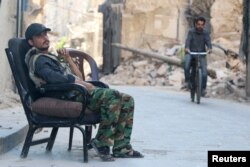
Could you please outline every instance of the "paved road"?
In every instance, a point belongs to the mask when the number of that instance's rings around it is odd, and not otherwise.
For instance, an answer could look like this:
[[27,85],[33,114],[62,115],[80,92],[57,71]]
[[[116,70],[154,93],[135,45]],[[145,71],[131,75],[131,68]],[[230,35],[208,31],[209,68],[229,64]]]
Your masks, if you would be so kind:
[[[176,92],[169,91],[162,89],[135,87],[114,87],[135,97],[136,104],[136,108],[134,129],[132,137],[132,143],[135,149],[142,151],[145,155],[145,159],[118,159],[114,162],[101,162],[93,150],[89,152],[89,164],[83,164],[82,152],[80,147],[82,139],[79,133],[75,133],[74,140],[74,148],[71,152],[67,152],[68,129],[64,129],[60,130],[53,149],[51,153],[45,153],[45,145],[32,146],[27,159],[20,159],[19,155],[21,151],[22,144],[0,157],[0,167],[66,167],[70,166],[100,167],[106,166],[113,167],[127,166],[134,167],[150,167],[154,166],[161,167],[207,167],[207,150],[250,150],[250,105],[246,105],[227,101],[211,99],[202,99],[202,103],[199,105],[190,102],[188,93]],[[44,136],[50,133],[45,129],[37,135]]]

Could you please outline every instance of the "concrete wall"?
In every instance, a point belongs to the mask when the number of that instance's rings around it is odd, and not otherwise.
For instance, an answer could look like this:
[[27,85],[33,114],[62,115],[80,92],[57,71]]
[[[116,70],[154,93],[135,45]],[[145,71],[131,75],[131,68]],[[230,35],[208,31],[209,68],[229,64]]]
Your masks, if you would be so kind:
[[25,23],[24,30],[31,23],[35,22],[39,22],[44,24],[52,29],[52,32],[50,36],[51,43],[51,47],[55,48],[56,43],[63,37],[67,37],[67,43],[66,47],[72,47],[86,52],[95,58],[99,65],[102,61],[102,15],[97,11],[98,7],[98,4],[101,4],[103,0],[84,0],[86,1],[78,0],[40,0],[29,0],[28,8],[25,12]]
[[7,46],[8,44],[8,40],[13,37],[15,37],[15,33],[16,29],[15,30],[16,24],[16,18],[15,20],[16,14],[16,1],[12,0],[3,0],[1,1],[0,10],[0,18],[1,22],[0,31],[1,36],[0,41],[0,48],[1,46],[0,53],[0,92],[1,92],[6,89],[13,89],[13,83],[11,77],[12,74],[11,73],[9,64],[4,50]]

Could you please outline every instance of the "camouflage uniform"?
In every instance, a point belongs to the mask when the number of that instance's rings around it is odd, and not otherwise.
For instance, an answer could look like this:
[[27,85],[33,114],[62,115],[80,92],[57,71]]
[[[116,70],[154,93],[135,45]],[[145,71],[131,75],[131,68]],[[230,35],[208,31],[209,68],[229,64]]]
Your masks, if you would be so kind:
[[101,116],[101,119],[98,131],[96,137],[96,143],[98,147],[105,146],[113,146],[113,153],[123,154],[128,152],[132,150],[132,146],[130,144],[131,135],[133,123],[134,105],[134,98],[129,95],[121,93],[116,90],[104,88],[97,88],[90,92],[90,96],[89,103],[87,107],[91,110],[95,112],[100,112]]

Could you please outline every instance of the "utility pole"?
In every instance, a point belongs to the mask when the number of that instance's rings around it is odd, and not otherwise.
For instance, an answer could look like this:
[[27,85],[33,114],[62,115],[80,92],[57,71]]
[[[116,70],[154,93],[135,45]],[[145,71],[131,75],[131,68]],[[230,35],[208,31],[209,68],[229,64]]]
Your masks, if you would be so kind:
[[106,74],[112,73],[114,70],[120,63],[121,50],[118,48],[112,47],[112,43],[120,43],[121,41],[122,21],[122,11],[124,0],[106,0],[103,4],[99,6],[99,12],[103,13],[103,73]]
[[[245,0],[245,2],[244,2],[246,6],[246,8],[244,14],[246,18],[244,20],[243,18],[243,23],[246,29],[247,29],[246,34],[247,40],[246,57],[246,94],[249,99],[250,99],[250,55],[249,50],[250,52],[250,2],[249,0]],[[244,22],[245,20],[245,24]]]

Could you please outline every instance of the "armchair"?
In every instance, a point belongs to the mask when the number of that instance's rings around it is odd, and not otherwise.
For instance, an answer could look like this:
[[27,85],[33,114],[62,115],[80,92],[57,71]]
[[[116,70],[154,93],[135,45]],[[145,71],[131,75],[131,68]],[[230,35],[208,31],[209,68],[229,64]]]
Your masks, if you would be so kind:
[[[100,122],[100,114],[89,111],[86,107],[87,99],[87,92],[82,86],[75,84],[60,84],[44,86],[40,88],[36,88],[32,81],[29,77],[28,70],[24,61],[25,55],[30,48],[25,39],[13,38],[8,41],[8,48],[5,49],[11,69],[18,91],[29,126],[25,141],[22,149],[21,156],[23,158],[27,157],[30,147],[38,144],[47,143],[46,151],[51,151],[59,128],[64,127],[69,127],[70,129],[68,150],[71,151],[74,127],[81,131],[83,138],[83,156],[84,162],[88,162],[88,145],[91,139],[92,126]],[[70,49],[69,52],[71,56],[77,58],[78,68],[82,71],[83,79],[85,79],[83,65],[84,60],[87,60],[91,68],[91,75],[94,85],[102,87],[106,87],[108,86],[98,81],[98,72],[96,64],[93,58],[88,55],[87,54],[74,49]],[[70,91],[72,90],[79,91],[84,97],[82,102],[76,102],[57,99],[54,97],[46,97],[46,92],[61,92]],[[32,140],[36,130],[43,127],[52,128],[50,136],[46,138],[37,140]],[[58,106],[65,105],[65,102],[67,107],[55,107]],[[81,126],[81,125],[85,125],[85,129]]]

